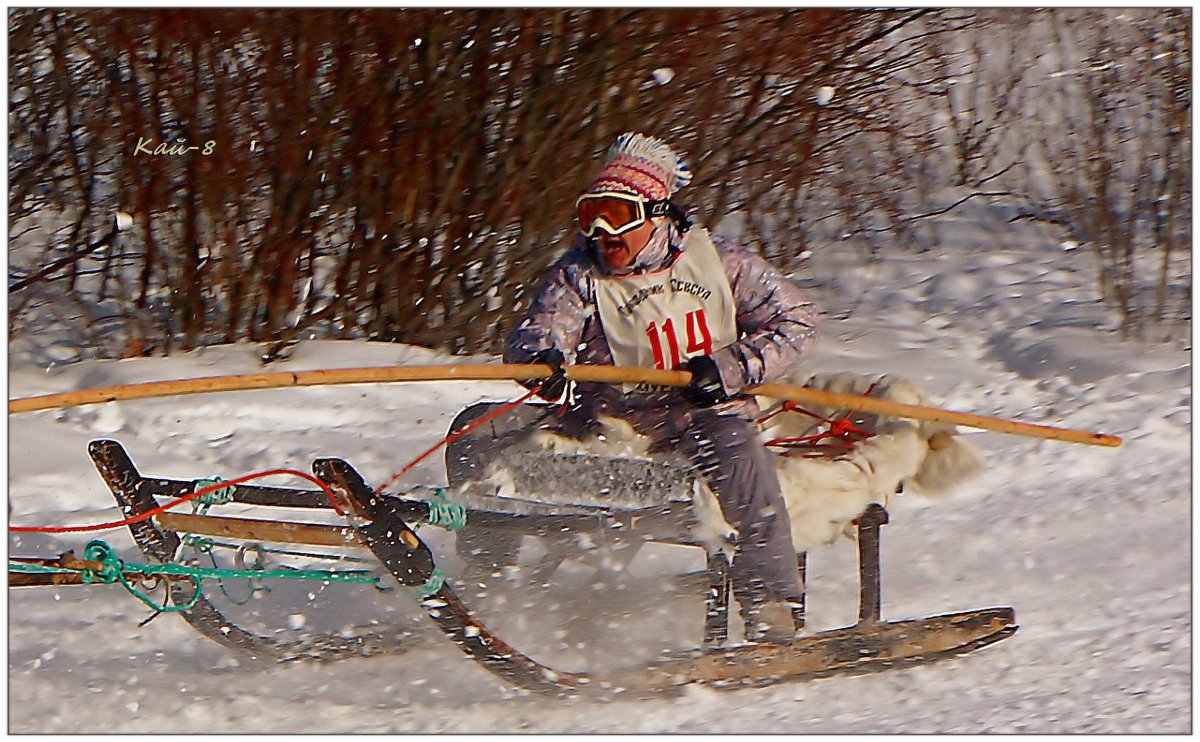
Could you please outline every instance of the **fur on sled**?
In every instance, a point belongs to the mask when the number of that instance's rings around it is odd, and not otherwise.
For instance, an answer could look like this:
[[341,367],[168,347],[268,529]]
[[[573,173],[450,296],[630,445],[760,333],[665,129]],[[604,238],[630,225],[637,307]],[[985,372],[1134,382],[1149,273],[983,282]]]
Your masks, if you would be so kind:
[[[858,426],[874,432],[874,436],[856,444],[851,451],[827,458],[776,455],[775,459],[797,553],[818,545],[832,543],[842,534],[852,537],[851,522],[873,502],[884,504],[899,490],[931,498],[943,497],[983,469],[983,457],[959,435],[954,425],[858,413],[851,413]],[[537,447],[556,453],[586,453],[617,457],[650,457],[650,439],[637,433],[626,421],[608,417],[601,419],[599,435],[584,442],[540,430],[532,441]],[[802,382],[806,387],[845,394],[865,394],[910,405],[928,405],[927,396],[915,383],[895,376],[871,377],[844,373],[817,374]],[[711,550],[727,549],[737,532],[728,524],[712,491],[698,477],[692,501],[698,519],[694,536]],[[823,425],[820,420],[798,412],[787,412],[772,417],[763,439],[811,435]],[[825,418],[844,415],[846,411],[811,406],[804,408]],[[764,409],[775,401],[763,399]]]

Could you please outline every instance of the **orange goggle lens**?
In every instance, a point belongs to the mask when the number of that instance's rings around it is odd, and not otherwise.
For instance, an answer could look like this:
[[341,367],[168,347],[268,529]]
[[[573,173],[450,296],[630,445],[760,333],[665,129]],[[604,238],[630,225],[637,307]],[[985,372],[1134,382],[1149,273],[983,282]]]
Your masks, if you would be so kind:
[[621,194],[587,194],[578,199],[577,206],[579,229],[585,236],[593,237],[597,229],[602,228],[610,234],[619,235],[639,227],[646,220],[646,211],[642,200],[636,196]]

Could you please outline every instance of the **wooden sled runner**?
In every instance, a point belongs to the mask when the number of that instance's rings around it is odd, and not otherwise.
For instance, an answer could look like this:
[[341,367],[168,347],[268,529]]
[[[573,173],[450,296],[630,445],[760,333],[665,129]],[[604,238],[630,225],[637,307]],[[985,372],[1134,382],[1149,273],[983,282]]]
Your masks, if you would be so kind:
[[[155,563],[166,565],[176,560],[183,534],[217,536],[250,544],[272,543],[367,549],[396,581],[409,588],[436,626],[478,664],[510,684],[529,690],[556,694],[666,691],[693,682],[724,688],[762,684],[848,672],[866,672],[963,654],[1011,636],[1017,629],[1013,608],[997,607],[898,621],[881,621],[879,533],[888,516],[883,506],[871,505],[856,520],[859,551],[860,615],[856,625],[804,636],[784,645],[748,644],[728,646],[729,592],[726,558],[719,552],[709,555],[706,617],[697,617],[695,632],[704,644],[693,652],[600,677],[556,670],[509,645],[487,628],[438,570],[435,557],[414,528],[435,519],[430,501],[375,493],[349,463],[339,459],[317,459],[312,472],[335,493],[343,509],[352,515],[350,527],[298,521],[165,512],[129,526],[139,549]],[[680,523],[688,502],[659,501],[640,508],[636,499],[609,508],[539,503],[496,503],[485,498],[466,501],[465,546],[487,535],[538,536],[552,545],[537,571],[549,573],[566,557],[564,534],[583,531],[614,533],[629,540],[695,544]],[[237,626],[187,581],[169,580],[170,602],[189,606],[180,615],[200,633],[226,647],[256,657],[279,660],[305,659],[332,660],[406,651],[422,640],[402,631],[381,630],[357,635],[318,634],[301,641],[286,641]],[[194,492],[201,480],[185,481],[142,476],[117,441],[92,441],[88,453],[128,518],[149,512],[166,500]],[[332,507],[321,490],[242,485],[231,492],[232,502],[243,505],[312,510]],[[69,579],[53,575],[23,576],[24,584],[61,584]],[[470,462],[470,442],[447,452],[447,461]],[[451,465],[451,485],[462,472]],[[806,556],[800,554],[798,568],[804,569]],[[61,565],[75,563],[65,554]]]

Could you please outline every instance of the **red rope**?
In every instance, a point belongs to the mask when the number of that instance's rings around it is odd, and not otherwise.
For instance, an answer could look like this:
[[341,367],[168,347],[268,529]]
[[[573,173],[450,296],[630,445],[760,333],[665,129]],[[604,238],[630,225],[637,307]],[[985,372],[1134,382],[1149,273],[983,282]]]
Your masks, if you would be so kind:
[[756,420],[756,424],[761,425],[767,421],[784,412],[797,409],[795,403],[790,400],[784,400],[779,407],[779,408]]
[[[836,439],[847,444],[844,448],[848,450],[853,449],[851,437],[857,437],[863,440],[873,437],[873,433],[857,426],[850,418],[852,412],[848,411],[845,415],[839,418],[827,418],[809,410],[800,407],[786,400],[780,409],[758,420],[759,425],[785,410],[789,410],[808,415],[830,426],[827,431],[805,436],[776,438],[766,441],[764,445],[769,446],[789,448],[799,448],[818,443],[827,439]],[[878,381],[871,384],[862,396],[869,397],[877,386]],[[833,448],[841,447],[834,444],[828,444]]]
[[500,416],[523,404],[541,389],[541,385],[533,388],[523,396],[496,409],[444,438],[432,446],[391,476],[385,483],[376,488],[375,493],[379,494],[387,487],[391,485],[415,467],[420,462],[443,446],[461,437],[475,428]]
[[9,532],[50,533],[86,532],[113,529],[144,521],[169,509],[215,491],[256,479],[279,474],[287,474],[300,477],[316,484],[327,494],[334,509],[340,515],[344,515],[344,511],[339,507],[334,493],[327,484],[310,474],[298,470],[288,469],[272,469],[242,476],[231,480],[219,482],[178,498],[139,515],[118,521],[90,525],[57,527],[9,526]]
[[807,443],[813,443],[828,439],[836,439],[841,441],[852,442],[853,436],[863,440],[873,437],[873,433],[858,427],[847,417],[830,421],[830,429],[816,434],[804,436],[775,438],[765,442],[766,446],[795,446]]
[[[346,513],[339,507],[335,493],[326,483],[312,475],[298,470],[288,469],[271,469],[216,483],[152,509],[139,515],[121,520],[91,525],[58,527],[48,526],[9,526],[9,532],[32,533],[53,533],[86,532],[114,529],[144,521],[181,504],[218,490],[256,479],[279,474],[288,474],[300,477],[317,485],[326,493],[334,510],[341,516]],[[540,384],[518,399],[504,405],[441,440],[421,454],[392,476],[386,483],[375,490],[377,494],[400,478],[428,456],[441,447],[464,435],[471,430],[521,405],[541,389]]]

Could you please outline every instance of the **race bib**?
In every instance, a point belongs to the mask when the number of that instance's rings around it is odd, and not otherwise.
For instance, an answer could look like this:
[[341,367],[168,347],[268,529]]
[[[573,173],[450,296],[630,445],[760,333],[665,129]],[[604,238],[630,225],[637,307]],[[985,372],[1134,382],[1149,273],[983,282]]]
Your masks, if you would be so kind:
[[[616,366],[674,369],[693,356],[708,355],[738,340],[732,290],[719,255],[706,230],[694,226],[685,237],[682,253],[669,268],[657,272],[631,276],[598,276],[596,283],[597,310]],[[662,386],[626,384],[625,393],[660,391]]]

